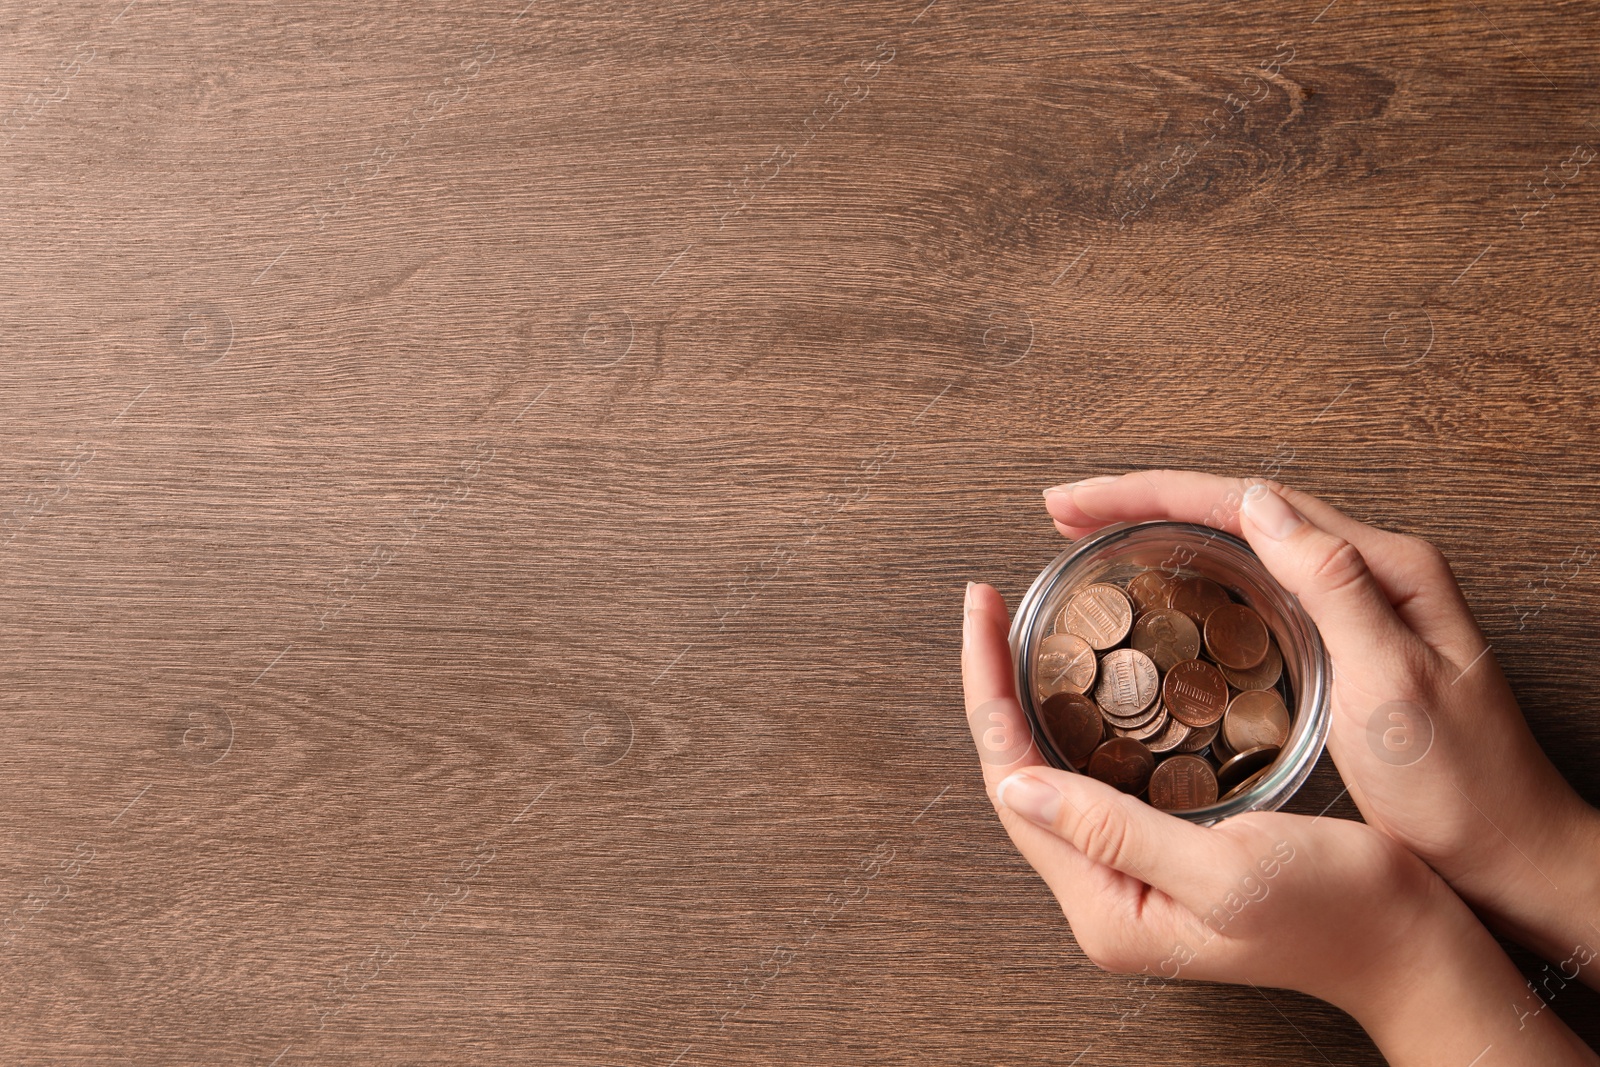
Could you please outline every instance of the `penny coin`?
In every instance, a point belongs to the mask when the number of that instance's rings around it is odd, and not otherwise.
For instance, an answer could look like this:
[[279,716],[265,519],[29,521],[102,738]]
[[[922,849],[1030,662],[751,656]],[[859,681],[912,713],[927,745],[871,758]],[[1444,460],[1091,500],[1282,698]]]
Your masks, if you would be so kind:
[[1180,742],[1175,750],[1180,753],[1198,753],[1212,745],[1220,730],[1220,720],[1206,727],[1187,727],[1190,734]]
[[1290,716],[1282,700],[1276,692],[1253,690],[1241,692],[1230,701],[1222,722],[1222,732],[1229,747],[1237,753],[1262,746],[1282,747],[1288,739],[1290,727]]
[[1155,757],[1141,742],[1125,737],[1112,737],[1097,748],[1089,760],[1088,775],[1125,792],[1136,795],[1144,791],[1155,766]]
[[1158,704],[1152,704],[1156,714],[1152,715],[1147,723],[1137,727],[1125,727],[1114,725],[1110,727],[1112,734],[1131,738],[1145,743],[1149,748],[1151,739],[1160,734],[1171,722],[1170,715]]
[[1257,771],[1229,790],[1220,798],[1225,801],[1248,792],[1254,788],[1272,770],[1270,765]]
[[1255,611],[1241,604],[1227,603],[1212,610],[1206,617],[1204,628],[1205,647],[1210,657],[1220,665],[1239,670],[1247,670],[1260,664],[1266,656],[1268,645],[1271,639],[1265,623]]
[[1191,810],[1208,806],[1216,802],[1218,795],[1218,780],[1209,763],[1201,757],[1190,755],[1177,755],[1164,760],[1154,770],[1149,781],[1149,801],[1152,806],[1167,812]]
[[1041,640],[1035,662],[1035,677],[1037,690],[1041,699],[1065,692],[1086,693],[1094,683],[1098,667],[1095,652],[1082,637],[1071,633],[1054,633]]
[[1145,570],[1135,575],[1128,583],[1126,592],[1138,612],[1147,612],[1159,608],[1164,609],[1168,607],[1171,592],[1172,582],[1157,570]]
[[1174,580],[1167,606],[1183,612],[1198,626],[1202,626],[1210,612],[1218,607],[1231,603],[1228,593],[1213,580],[1196,576],[1189,576]]
[[1158,754],[1183,751],[1181,747],[1195,731],[1168,714],[1166,716],[1166,724],[1162,731],[1144,742],[1151,751]]
[[1177,663],[1167,672],[1162,687],[1163,702],[1172,715],[1191,727],[1209,726],[1219,721],[1226,709],[1228,701],[1227,683],[1216,667],[1203,661],[1192,659]]
[[1162,710],[1159,701],[1153,701],[1151,705],[1142,711],[1130,716],[1113,715],[1105,709],[1101,707],[1101,714],[1108,727],[1126,729],[1138,729],[1148,724],[1159,716]]
[[1132,623],[1132,606],[1126,594],[1117,586],[1101,583],[1086,586],[1073,595],[1057,617],[1056,631],[1076,634],[1088,642],[1094,649],[1102,651],[1114,647],[1126,638]]
[[1099,680],[1094,693],[1098,705],[1110,715],[1125,718],[1141,713],[1154,702],[1161,688],[1160,674],[1155,664],[1142,652],[1127,648],[1113,651],[1102,657]]
[[1160,670],[1168,672],[1177,662],[1199,658],[1201,644],[1201,634],[1193,621],[1180,611],[1168,608],[1157,608],[1146,611],[1137,618],[1131,630],[1129,646],[1149,656]]
[[1236,753],[1229,747],[1225,738],[1221,732],[1221,722],[1216,724],[1217,732],[1213,738],[1210,747],[1210,753],[1213,759],[1220,765],[1233,757]]
[[1053,695],[1044,701],[1040,709],[1040,717],[1045,731],[1059,752],[1069,763],[1079,764],[1088,759],[1104,739],[1104,727],[1099,710],[1088,697],[1078,693],[1066,692]]
[[1282,674],[1283,662],[1281,654],[1275,641],[1269,635],[1266,654],[1260,664],[1246,670],[1236,670],[1222,665],[1220,669],[1230,685],[1241,690],[1267,690],[1276,685]]
[[1260,746],[1237,754],[1222,764],[1216,773],[1219,787],[1223,792],[1229,791],[1259,770],[1269,767],[1277,757],[1279,749],[1273,746]]
[[1128,728],[1137,728],[1147,724],[1162,712],[1162,705],[1159,698],[1152,701],[1148,707],[1131,715],[1124,715],[1113,712],[1102,706],[1100,710],[1103,717],[1109,726]]

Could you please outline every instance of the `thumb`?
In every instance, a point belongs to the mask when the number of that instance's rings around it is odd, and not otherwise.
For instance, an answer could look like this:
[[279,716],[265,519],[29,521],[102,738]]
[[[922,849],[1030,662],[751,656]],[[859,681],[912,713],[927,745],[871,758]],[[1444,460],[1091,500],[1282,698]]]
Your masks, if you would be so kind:
[[1166,893],[1180,904],[1197,911],[1206,909],[1219,891],[1219,874],[1232,868],[1224,853],[1228,845],[1209,830],[1161,811],[1106,784],[1085,775],[1037,765],[1006,777],[996,789],[999,804],[1066,841],[1091,861],[1117,870]]
[[1401,620],[1372,575],[1361,552],[1352,543],[1315,525],[1269,487],[1256,483],[1245,492],[1241,507],[1241,528],[1252,547],[1273,576],[1300,601],[1320,631],[1331,658],[1351,664],[1376,664],[1391,661],[1399,648],[1420,640]]

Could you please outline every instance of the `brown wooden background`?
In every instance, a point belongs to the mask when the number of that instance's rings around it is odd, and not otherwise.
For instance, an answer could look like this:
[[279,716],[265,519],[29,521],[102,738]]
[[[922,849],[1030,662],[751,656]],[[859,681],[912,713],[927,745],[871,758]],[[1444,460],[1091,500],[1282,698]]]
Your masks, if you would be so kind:
[[[987,578],[1014,599],[1059,548],[1038,491],[1074,477],[1158,464],[1279,475],[1373,520],[1434,538],[1448,550],[1543,742],[1588,796],[1599,795],[1595,308],[1600,179],[1595,5],[1566,3],[851,2],[266,4],[114,1],[4,7],[0,199],[0,643],[0,1061],[21,1064],[1076,1064],[1378,1062],[1348,1018],[1293,994],[1183,983],[1147,997],[1091,967],[988,808],[960,706],[957,654],[962,583]],[[1553,1007],[1594,1040],[1596,999],[1573,988]],[[1340,791],[1326,764],[1294,804],[1315,812]]]

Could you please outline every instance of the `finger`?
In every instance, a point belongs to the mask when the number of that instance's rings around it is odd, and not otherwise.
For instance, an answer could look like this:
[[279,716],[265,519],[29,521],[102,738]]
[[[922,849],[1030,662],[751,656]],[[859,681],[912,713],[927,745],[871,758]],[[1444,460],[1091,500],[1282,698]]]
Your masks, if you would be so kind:
[[1057,521],[1053,520],[1053,524],[1059,533],[1071,540],[1076,540],[1092,532],[1099,527],[1072,527]]
[[1045,766],[1042,756],[1033,739],[1031,727],[1017,700],[1004,600],[992,586],[974,583],[967,586],[964,607],[962,673],[967,717],[979,755],[987,795],[1016,847],[1061,898],[1082,895],[1097,896],[1113,873],[1100,868],[1060,839],[1002,807],[995,799],[997,784],[1009,773],[1020,768]]
[[1016,697],[1004,601],[992,587],[976,584],[968,586],[963,633],[963,681],[969,720],[980,754],[986,787],[1002,823],[1018,850],[1051,888],[1085,953],[1098,965],[1117,971],[1134,971],[1159,963],[1196,923],[1195,918],[1164,893],[1152,889],[1139,878],[1096,862],[1060,835],[1025,818],[994,800],[998,783],[1010,772],[1031,767],[1041,773],[1064,774],[1045,767]]
[[1231,478],[1198,472],[1157,470],[1134,472],[1118,477],[1104,477],[1046,491],[1046,505],[1059,531],[1075,540],[1112,522],[1160,519],[1205,524],[1243,537],[1241,514],[1244,494],[1254,484],[1267,484],[1312,524],[1356,547],[1382,594],[1406,626],[1459,666],[1482,651],[1485,643],[1443,555],[1426,542],[1363,524],[1314,496],[1259,478]]
[[987,790],[992,798],[996,783],[1011,771],[1025,766],[1042,765],[1044,760],[1033,738],[1031,726],[1017,699],[1012,656],[1007,633],[1007,617],[1004,601],[991,585],[969,584],[964,605],[962,675],[967,717],[980,758]]
[[[1078,856],[1087,871],[1073,883],[1052,878],[1044,867],[1034,864],[1049,885],[1084,954],[1099,967],[1118,973],[1144,972],[1167,978],[1175,977],[1180,964],[1177,952],[1183,947],[1205,942],[1207,931],[1193,912],[1166,894],[1124,873],[1090,862],[1059,837],[1049,836],[1058,848]],[[1039,834],[1049,834],[1043,828],[1025,824]]]
[[[1114,522],[1164,519],[1208,525],[1238,535],[1240,531],[1239,515],[1244,492],[1252,485],[1268,479],[1227,477],[1202,472],[1171,470],[1143,470],[1119,476],[1104,476],[1045,490],[1046,507],[1054,519],[1070,528],[1097,529]],[[1275,486],[1314,523],[1364,548],[1372,548],[1400,536],[1361,523],[1314,496]]]
[[1416,660],[1427,649],[1397,614],[1371,572],[1361,552],[1352,543],[1313,524],[1276,493],[1263,485],[1251,487],[1242,498],[1243,534],[1266,567],[1288,591],[1296,596],[1318,627],[1329,654],[1336,663],[1359,664],[1364,669],[1386,666],[1406,673],[1422,665]]
[[1210,830],[1174,817],[1110,786],[1086,776],[1042,766],[1023,769],[1006,777],[996,790],[1001,804],[1021,817],[1065,841],[1092,862],[1122,872],[1162,892],[1193,912],[1203,912],[1227,886],[1225,874],[1237,866],[1233,844]]

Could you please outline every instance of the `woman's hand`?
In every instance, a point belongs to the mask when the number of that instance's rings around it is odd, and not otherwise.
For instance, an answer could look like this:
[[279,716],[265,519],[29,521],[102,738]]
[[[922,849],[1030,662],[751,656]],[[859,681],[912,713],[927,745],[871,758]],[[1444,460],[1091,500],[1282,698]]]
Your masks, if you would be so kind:
[[[1193,472],[1146,471],[1046,490],[1046,506],[1061,533],[1077,538],[1112,522],[1164,519],[1204,523],[1244,537],[1280,583],[1297,596],[1320,630],[1334,669],[1329,750],[1365,819],[1424,859],[1493,923],[1558,962],[1600,947],[1600,820],[1556,771],[1537,744],[1442,554],[1425,541],[1365,526],[1314,497],[1259,479],[1231,479]],[[1599,965],[1583,970],[1584,981],[1596,986]]]
[[1468,909],[1429,868],[1395,841],[1361,824],[1272,813],[1249,813],[1208,828],[1177,819],[1093,779],[1044,766],[1016,698],[1003,602],[992,588],[976,584],[968,589],[963,639],[963,674],[968,712],[990,796],[1012,840],[1052,889],[1085,953],[1105,969],[1146,974],[1151,982],[1182,977],[1293,988],[1327,1000],[1355,1016],[1394,1064],[1595,1063],[1595,1059],[1538,999]]

